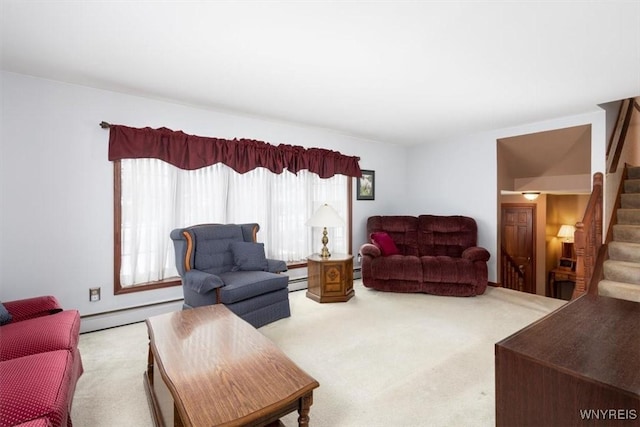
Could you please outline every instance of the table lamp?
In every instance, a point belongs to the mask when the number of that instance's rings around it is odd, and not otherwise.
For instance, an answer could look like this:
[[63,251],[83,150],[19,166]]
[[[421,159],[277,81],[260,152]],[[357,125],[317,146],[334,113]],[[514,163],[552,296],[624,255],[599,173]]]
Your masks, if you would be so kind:
[[306,223],[307,226],[316,227],[323,227],[323,235],[322,240],[323,246],[321,252],[321,257],[325,259],[329,258],[331,255],[327,247],[328,242],[327,231],[327,227],[339,227],[344,226],[344,221],[334,209],[325,203],[316,211]]
[[575,228],[573,225],[567,225],[565,224],[560,227],[557,236],[564,239],[562,243],[562,258],[573,258],[573,243]]

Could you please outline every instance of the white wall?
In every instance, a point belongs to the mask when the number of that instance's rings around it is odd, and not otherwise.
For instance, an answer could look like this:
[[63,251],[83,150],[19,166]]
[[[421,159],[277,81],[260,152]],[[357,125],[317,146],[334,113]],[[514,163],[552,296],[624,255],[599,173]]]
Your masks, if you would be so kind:
[[[604,171],[605,133],[604,111],[599,109],[579,115],[409,148],[351,137],[328,131],[209,110],[2,72],[1,76],[2,104],[0,121],[0,301],[45,294],[55,294],[65,307],[78,308],[83,316],[181,298],[180,287],[113,296],[113,240],[112,165],[107,159],[108,132],[97,125],[101,120],[136,127],[165,127],[193,134],[226,138],[245,137],[275,143],[322,147],[361,157],[360,167],[376,171],[375,201],[357,201],[353,194],[353,253],[366,241],[366,218],[373,215],[434,213],[467,215],[475,218],[479,227],[479,244],[490,250],[489,280],[496,282],[498,197],[497,190],[496,140],[500,138],[592,123],[592,171]],[[88,288],[102,286],[102,301],[89,303]]]
[[[242,137],[308,147],[322,147],[361,157],[361,168],[376,170],[376,201],[356,201],[354,184],[353,221],[353,248],[354,254],[365,240],[365,226],[368,215],[401,212],[406,178],[406,148],[398,146],[359,139],[324,130],[236,115],[35,78],[12,73],[1,72],[2,103],[0,127],[0,300],[9,300],[45,294],[57,295],[64,307],[78,309],[83,316],[181,298],[181,287],[113,296],[113,187],[112,165],[107,159],[108,132],[97,125],[102,121],[136,127],[165,127],[193,134],[226,138]],[[89,303],[89,287],[102,287],[102,301]]]
[[461,215],[473,217],[478,224],[478,244],[491,252],[489,267],[489,281],[497,282],[495,270],[496,246],[497,167],[496,138],[486,134],[472,136],[414,147],[409,151],[408,170],[412,171],[408,185],[409,203],[407,207],[412,214]]
[[499,257],[497,235],[498,237],[499,195],[497,181],[497,139],[587,124],[592,124],[591,147],[591,173],[603,172],[605,167],[606,133],[605,112],[596,106],[592,111],[578,115],[471,135],[437,143],[429,143],[409,149],[407,169],[411,172],[407,183],[408,201],[406,208],[412,214],[428,213],[450,215],[464,215],[473,217],[478,222],[478,243],[491,253],[489,264],[489,281],[498,282],[497,263]]

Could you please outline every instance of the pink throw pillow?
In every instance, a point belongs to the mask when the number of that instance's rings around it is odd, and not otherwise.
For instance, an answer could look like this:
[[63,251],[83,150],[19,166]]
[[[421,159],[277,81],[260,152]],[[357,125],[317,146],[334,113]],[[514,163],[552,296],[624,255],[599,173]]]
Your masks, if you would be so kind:
[[379,247],[381,252],[383,256],[387,256],[401,253],[400,252],[394,242],[389,235],[385,232],[375,232],[370,235],[371,240],[375,245]]

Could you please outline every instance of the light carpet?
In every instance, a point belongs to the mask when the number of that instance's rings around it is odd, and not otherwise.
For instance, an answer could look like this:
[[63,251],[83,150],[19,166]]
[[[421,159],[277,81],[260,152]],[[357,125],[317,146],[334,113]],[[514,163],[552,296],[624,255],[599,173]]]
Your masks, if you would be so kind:
[[[321,386],[314,391],[314,400],[310,413],[312,426],[334,427],[343,426],[495,426],[494,344],[564,304],[564,301],[489,286],[485,295],[470,298],[444,297],[421,294],[384,293],[364,288],[357,279],[353,284],[357,295],[346,303],[319,304],[307,298],[304,291],[291,292],[290,297],[292,316],[262,327],[260,331],[282,349],[290,358],[319,382]],[[79,345],[85,369],[76,389],[72,417],[75,426],[110,427],[117,425],[146,427],[152,424],[143,384],[143,374],[147,362],[148,340],[145,323],[130,325],[81,335]],[[290,414],[281,420],[288,427],[297,425],[297,414]]]

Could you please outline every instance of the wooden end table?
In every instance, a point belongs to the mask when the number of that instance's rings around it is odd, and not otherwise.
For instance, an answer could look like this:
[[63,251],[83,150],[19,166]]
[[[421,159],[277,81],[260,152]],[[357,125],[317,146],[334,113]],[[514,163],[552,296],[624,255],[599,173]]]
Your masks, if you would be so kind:
[[320,303],[333,302],[346,302],[354,296],[353,283],[353,256],[348,254],[334,254],[327,258],[323,258],[318,254],[313,254],[307,258],[308,268],[308,288],[306,296],[315,301]]
[[549,272],[549,279],[548,284],[547,295],[553,298],[560,298],[560,293],[558,287],[558,283],[567,281],[569,282],[573,282],[575,288],[576,278],[576,272],[570,269],[560,268],[555,268]]
[[153,419],[156,426],[189,426],[200,427],[223,426],[263,426],[275,423],[284,415],[297,410],[299,414],[298,426],[308,426],[313,389],[319,386],[318,382],[293,363],[280,349],[252,326],[237,316],[223,305],[218,304],[155,316],[146,320],[150,339],[147,371],[144,375],[144,381],[152,412]]

